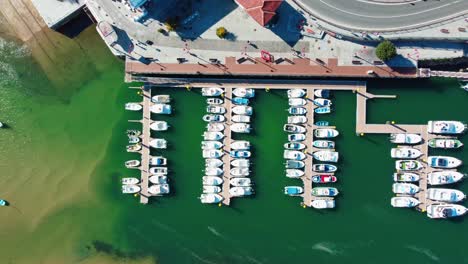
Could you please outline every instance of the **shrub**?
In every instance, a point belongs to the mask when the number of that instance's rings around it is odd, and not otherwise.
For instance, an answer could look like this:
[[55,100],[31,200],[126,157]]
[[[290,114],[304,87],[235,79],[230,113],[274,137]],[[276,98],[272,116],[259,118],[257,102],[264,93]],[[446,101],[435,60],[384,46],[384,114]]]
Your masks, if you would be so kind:
[[174,18],[168,18],[166,22],[164,24],[167,30],[167,31],[172,32],[170,31],[175,31],[178,25],[178,19]]
[[224,27],[220,27],[216,29],[216,35],[220,38],[222,39],[226,37],[228,32]]
[[393,43],[387,40],[385,40],[378,45],[375,52],[376,52],[376,56],[380,59],[384,61],[386,61],[396,56],[397,55],[396,50],[396,48]]

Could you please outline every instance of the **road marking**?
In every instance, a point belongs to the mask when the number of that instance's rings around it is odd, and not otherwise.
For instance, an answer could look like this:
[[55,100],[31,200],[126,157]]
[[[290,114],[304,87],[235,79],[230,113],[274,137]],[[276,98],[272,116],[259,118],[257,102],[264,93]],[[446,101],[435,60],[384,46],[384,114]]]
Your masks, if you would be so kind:
[[424,1],[422,0],[417,0],[401,2],[391,2],[387,3],[381,2],[377,2],[369,0],[354,0],[356,1],[369,4],[380,5],[389,6],[404,5],[419,2]]

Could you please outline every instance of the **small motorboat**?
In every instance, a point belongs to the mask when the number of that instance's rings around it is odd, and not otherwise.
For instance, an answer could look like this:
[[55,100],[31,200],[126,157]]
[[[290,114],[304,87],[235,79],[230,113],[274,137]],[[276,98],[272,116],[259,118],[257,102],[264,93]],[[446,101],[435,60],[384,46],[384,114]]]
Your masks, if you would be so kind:
[[204,140],[214,141],[218,141],[224,138],[226,136],[221,132],[204,132],[203,136]]
[[284,148],[290,150],[302,150],[306,148],[306,145],[301,143],[295,142],[284,143]]
[[203,185],[207,185],[216,186],[221,185],[223,183],[223,179],[219,177],[215,176],[204,176],[202,177]]
[[339,132],[338,131],[334,129],[323,128],[319,128],[314,130],[314,136],[317,138],[333,138],[338,136],[339,134]]
[[219,176],[223,174],[223,170],[220,168],[209,167],[205,168],[205,175],[210,176]]
[[395,162],[395,167],[397,170],[408,171],[415,171],[419,170],[423,167],[421,163],[421,162],[413,160],[399,160]]
[[290,98],[288,101],[289,105],[292,106],[303,106],[307,104],[307,101],[305,99],[299,98]]
[[231,165],[235,167],[249,167],[250,165],[250,161],[247,159],[235,159],[231,161]]
[[219,96],[224,93],[224,89],[219,87],[205,87],[201,90],[202,92],[202,96]]
[[250,148],[250,143],[249,141],[241,140],[236,140],[238,141],[233,141],[231,144],[231,149],[236,150],[249,150]]
[[334,151],[324,150],[320,151],[317,151],[313,153],[314,160],[315,159],[319,161],[330,162],[338,162],[339,157],[339,153]]
[[298,125],[289,124],[285,124],[283,127],[283,129],[285,132],[292,133],[306,133],[307,129],[305,127]]
[[222,114],[226,113],[226,109],[224,107],[215,105],[208,105],[206,109],[207,113],[218,114]]
[[126,103],[125,105],[125,109],[127,110],[134,111],[138,111],[142,110],[143,106],[139,103]]
[[303,107],[291,107],[288,109],[288,113],[292,115],[303,115],[307,114],[307,109]]
[[331,196],[329,197],[337,196],[339,193],[338,189],[333,187],[316,187],[312,188],[312,195],[315,196]]
[[201,194],[200,198],[201,202],[201,203],[205,204],[209,204],[218,203],[222,202],[224,199],[221,195],[212,193],[209,193],[205,194]]
[[296,196],[300,195],[304,192],[303,187],[297,186],[286,186],[284,189],[284,194],[291,196]]
[[210,158],[219,158],[223,156],[224,155],[223,151],[219,150],[211,149],[207,149],[209,150],[203,150],[202,153],[203,158],[207,159]]
[[318,121],[314,124],[317,126],[329,126],[329,122],[327,121]]
[[289,89],[287,92],[288,98],[297,98],[304,97],[306,95],[306,91],[302,89]]
[[393,180],[396,182],[415,182],[419,181],[420,177],[418,174],[409,172],[406,172],[402,173],[394,173],[393,176]]
[[455,204],[450,204],[442,203],[440,204],[432,204],[428,206],[427,205],[426,211],[427,209],[427,216],[430,218],[437,219],[446,218],[450,218],[464,215],[468,210],[467,208],[461,205]]
[[232,91],[232,94],[237,97],[248,98],[253,98],[255,95],[255,90],[250,88],[237,88]]
[[291,178],[298,178],[304,176],[305,172],[303,170],[299,169],[286,169],[286,177]]
[[249,158],[251,156],[251,152],[246,150],[231,150],[230,153],[229,153],[232,158]]
[[324,114],[331,113],[331,107],[327,106],[323,107],[318,107],[314,109],[314,112],[317,114]]
[[140,166],[140,161],[138,160],[130,160],[125,162],[125,166],[128,168],[134,168]]
[[207,131],[210,132],[220,132],[224,130],[225,128],[225,126],[223,124],[219,123],[208,123],[206,126]]
[[151,106],[150,109],[151,112],[157,114],[171,114],[172,112],[172,110],[171,105],[167,104],[155,104]]
[[417,199],[413,197],[401,196],[397,196],[399,197],[392,197],[391,200],[391,204],[393,207],[402,208],[411,208],[416,206],[420,204],[420,201]]
[[149,145],[153,148],[158,149],[166,149],[167,147],[167,141],[164,139],[157,138],[155,139],[151,139],[153,140],[149,141]]
[[0,206],[8,206],[8,202],[6,200],[2,199],[0,199]]
[[206,114],[208,115],[204,115],[202,119],[204,120],[202,121],[209,122],[223,122],[225,121],[225,117],[223,115],[213,114]]
[[166,167],[151,167],[149,170],[151,174],[156,175],[167,175],[168,173],[168,168]]
[[153,184],[167,184],[168,180],[167,176],[161,175],[153,175],[149,177],[149,182]]
[[463,146],[463,144],[460,140],[456,139],[449,139],[439,138],[436,138],[429,140],[428,145],[429,147],[434,148],[439,148],[448,149],[459,148]]
[[251,195],[255,192],[254,191],[252,187],[232,187],[231,189],[230,187],[229,194],[233,197],[239,197]]
[[232,121],[238,123],[250,123],[251,119],[250,116],[244,115],[233,115],[231,118]]
[[286,160],[285,167],[287,169],[300,169],[305,167],[305,163],[303,161],[291,160]]
[[396,194],[414,195],[420,191],[419,185],[418,187],[417,185],[410,183],[394,183],[392,186],[392,191]]
[[140,142],[142,140],[138,137],[130,136],[128,138],[128,142],[131,144],[135,144]]
[[161,156],[158,156],[150,158],[149,163],[150,165],[155,166],[163,166],[167,165],[167,159]]
[[403,133],[395,133],[390,135],[390,142],[398,144],[417,144],[421,142],[422,141],[422,137],[421,136],[417,134]]
[[[4,126],[4,125],[1,121],[0,123],[0,128],[3,128]],[[5,200],[0,200],[0,203],[1,203],[5,202],[3,201]],[[1,207],[2,205],[1,204],[0,205]]]
[[224,103],[224,100],[219,98],[207,98],[206,100],[207,104],[212,105],[220,105]]
[[314,91],[314,95],[317,97],[324,98],[329,98],[330,96],[330,90],[320,89],[318,89]]
[[208,167],[220,167],[224,164],[222,160],[221,159],[211,158],[207,158],[209,159],[205,159],[205,166]]
[[232,186],[239,187],[247,187],[252,185],[251,179],[243,177],[244,178],[234,178],[230,179],[230,183]]
[[289,134],[288,137],[288,141],[294,142],[303,141],[305,140],[306,136],[305,134]]
[[236,105],[248,105],[249,103],[249,99],[247,98],[238,97],[234,97],[232,100],[232,103]]
[[225,145],[222,142],[218,141],[202,141],[201,143],[201,147],[203,150],[208,149],[220,149]]
[[139,130],[127,130],[126,133],[128,137],[139,137],[141,135],[141,131]]
[[392,158],[403,159],[414,159],[419,158],[422,154],[423,153],[419,150],[414,148],[408,147],[399,147],[397,148],[392,148],[391,151],[391,156]]
[[140,192],[141,189],[140,186],[134,185],[122,185],[122,193],[127,194],[132,194]]
[[141,144],[130,144],[132,145],[127,145],[126,147],[126,151],[129,152],[137,152],[141,150],[142,148]]
[[231,125],[231,130],[232,132],[241,133],[250,133],[251,129],[251,128],[250,124],[244,123],[235,123]]
[[121,181],[123,185],[135,185],[139,183],[139,179],[132,177],[125,177],[127,178],[122,178]]
[[335,148],[335,143],[334,141],[326,140],[316,140],[312,143],[314,147],[318,148],[331,149]]
[[231,169],[230,174],[234,177],[246,177],[250,175],[250,171],[248,167],[235,167]]
[[428,123],[427,130],[428,128],[428,133],[437,134],[460,134],[464,133],[467,128],[467,125],[461,122],[457,121],[429,121]]
[[330,173],[338,171],[337,170],[337,166],[329,164],[315,164],[312,166],[312,170],[316,172],[326,173]]
[[431,200],[443,202],[447,202],[454,203],[459,202],[465,199],[467,197],[466,196],[462,191],[453,189],[439,188],[428,188],[426,193],[426,197]]
[[331,100],[322,98],[318,98],[313,100],[314,105],[319,106],[317,107],[322,107],[331,106],[332,104]]
[[333,183],[337,181],[337,178],[335,176],[331,175],[316,175],[312,177],[312,182],[315,183]]
[[165,131],[167,130],[169,126],[167,122],[165,121],[156,121],[150,124],[150,129],[154,131]]
[[170,189],[168,184],[154,184],[156,185],[151,185],[148,189],[148,193],[155,196],[159,196],[161,195],[168,194],[170,193]]
[[220,193],[222,189],[220,189],[222,188],[218,186],[214,186],[206,185],[208,186],[203,186],[203,192],[204,194],[211,193],[213,194]]
[[306,156],[303,152],[292,150],[284,150],[284,152],[283,156],[285,159],[296,160],[303,160],[307,157]]
[[232,107],[231,112],[237,115],[245,115],[249,116],[252,115],[253,111],[253,108],[250,106],[239,105]]
[[156,95],[152,97],[151,100],[154,103],[170,103],[171,101],[170,95]]
[[294,124],[302,124],[307,123],[307,117],[303,116],[288,116],[287,121],[287,123]]
[[431,167],[436,168],[442,168],[446,169],[455,168],[461,165],[462,165],[462,161],[458,159],[453,157],[443,156],[429,156],[427,162]]
[[441,185],[454,183],[458,182],[463,179],[465,175],[462,173],[454,171],[438,171],[436,172],[428,173],[427,180],[430,185]]
[[311,206],[316,209],[327,209],[334,208],[335,206],[335,200],[331,200],[317,199],[318,200],[314,200],[311,202]]

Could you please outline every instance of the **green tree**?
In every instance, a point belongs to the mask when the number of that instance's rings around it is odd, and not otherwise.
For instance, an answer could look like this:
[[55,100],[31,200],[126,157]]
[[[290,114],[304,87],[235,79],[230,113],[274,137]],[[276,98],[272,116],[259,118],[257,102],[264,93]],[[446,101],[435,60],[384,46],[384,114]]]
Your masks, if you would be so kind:
[[228,32],[226,29],[227,28],[222,27],[218,27],[216,30],[216,34],[218,37],[223,39],[224,38],[227,36]]
[[385,40],[378,45],[375,52],[377,57],[382,60],[385,61],[389,60],[397,55],[396,48],[393,43],[387,40]]

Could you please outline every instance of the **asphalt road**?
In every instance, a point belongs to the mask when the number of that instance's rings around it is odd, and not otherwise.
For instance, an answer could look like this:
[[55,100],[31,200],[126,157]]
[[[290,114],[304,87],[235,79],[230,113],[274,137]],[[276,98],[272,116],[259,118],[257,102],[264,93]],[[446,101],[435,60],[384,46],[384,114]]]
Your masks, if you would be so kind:
[[428,0],[424,1],[418,0],[400,4],[381,4],[365,0],[297,0],[308,7],[309,11],[321,18],[334,24],[350,28],[365,30],[386,30],[411,27],[418,25],[425,25],[434,23],[435,20],[448,17],[461,12],[468,13],[468,0]]

